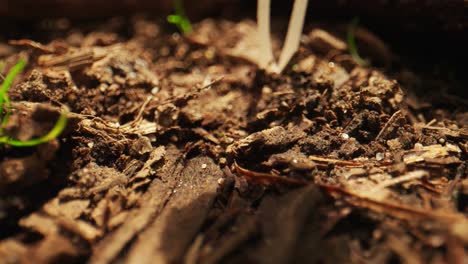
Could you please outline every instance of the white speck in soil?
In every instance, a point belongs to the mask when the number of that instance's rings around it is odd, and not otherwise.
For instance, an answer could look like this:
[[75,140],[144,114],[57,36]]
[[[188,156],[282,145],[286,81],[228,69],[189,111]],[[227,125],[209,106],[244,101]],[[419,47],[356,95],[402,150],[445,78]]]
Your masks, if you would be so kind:
[[108,85],[106,84],[102,84],[99,86],[99,90],[104,93],[104,91],[105,93],[108,87]]
[[206,50],[204,54],[205,58],[209,60],[212,60],[213,59],[215,55],[215,51],[211,48],[210,48]]
[[175,42],[176,41],[179,40],[181,36],[180,35],[179,33],[173,33],[171,36]]
[[344,133],[340,136],[342,136],[342,138],[346,140],[349,139],[349,135],[345,133]]
[[207,164],[202,164],[201,167],[202,169],[206,169],[207,168]]
[[267,94],[271,94],[272,93],[272,89],[271,88],[267,86],[263,86],[262,91],[262,93]]
[[227,159],[223,157],[224,158],[220,158],[219,160],[219,164],[221,165],[225,165],[227,163]]
[[384,153],[378,152],[376,155],[376,160],[379,161],[383,160],[384,158]]
[[198,67],[196,67],[192,69],[192,73],[196,75],[200,75],[201,71]]
[[159,91],[159,86],[156,86],[152,88],[151,93],[151,94],[156,95]]

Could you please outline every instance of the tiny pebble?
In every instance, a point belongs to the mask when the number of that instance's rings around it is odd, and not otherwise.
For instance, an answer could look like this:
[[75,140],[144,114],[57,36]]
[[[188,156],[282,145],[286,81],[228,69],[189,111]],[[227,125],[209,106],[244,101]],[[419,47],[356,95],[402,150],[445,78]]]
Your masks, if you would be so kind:
[[202,164],[201,167],[202,169],[206,169],[207,168],[207,164]]
[[219,178],[217,182],[218,182],[219,185],[222,185],[224,182],[225,181],[224,178]]
[[379,153],[376,154],[376,160],[379,161],[383,160],[384,158],[384,153],[379,152]]
[[223,157],[219,159],[219,164],[221,165],[225,165],[227,162],[226,158]]
[[151,93],[151,94],[155,95],[159,92],[159,88],[160,87],[156,86],[152,88]]
[[342,136],[342,138],[347,140],[348,138],[349,140],[349,135],[345,133],[344,133],[340,136]]
[[106,91],[108,87],[108,85],[106,84],[102,84],[99,86],[99,90],[102,92],[106,92]]
[[439,143],[443,145],[444,143],[445,145],[446,141],[444,138],[440,138],[438,141]]
[[179,36],[181,35],[177,33],[173,33],[172,36],[173,40],[177,41],[178,40],[179,40],[181,36]]

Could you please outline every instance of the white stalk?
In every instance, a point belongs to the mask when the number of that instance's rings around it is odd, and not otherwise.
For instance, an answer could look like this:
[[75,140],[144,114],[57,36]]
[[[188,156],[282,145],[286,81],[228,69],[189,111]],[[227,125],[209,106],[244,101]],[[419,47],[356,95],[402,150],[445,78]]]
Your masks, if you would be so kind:
[[274,61],[272,48],[270,36],[270,0],[257,0],[257,17],[259,40],[260,48],[259,55],[259,59],[258,63],[260,68],[266,69],[270,63]]
[[[277,71],[278,73],[281,72],[288,63],[297,50],[298,50],[302,33],[306,11],[307,9],[308,0],[295,0],[292,13],[290,19],[287,33],[286,37],[280,56]],[[262,2],[261,0],[258,1]],[[271,43],[270,46],[271,49]]]

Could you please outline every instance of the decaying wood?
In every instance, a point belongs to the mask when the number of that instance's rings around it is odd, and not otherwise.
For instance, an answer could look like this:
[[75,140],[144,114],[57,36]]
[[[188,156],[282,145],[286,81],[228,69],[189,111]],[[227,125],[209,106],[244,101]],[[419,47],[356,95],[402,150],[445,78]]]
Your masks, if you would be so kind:
[[13,40],[9,41],[9,44],[16,46],[21,46],[30,47],[34,49],[39,50],[42,52],[47,53],[54,53],[56,52],[55,49],[45,45],[41,44],[41,43],[26,39],[23,39],[19,40]]
[[147,227],[151,220],[155,218],[160,212],[171,195],[171,191],[175,186],[176,182],[174,181],[165,182],[160,180],[154,180],[152,184],[149,188],[146,194],[142,196],[139,210],[134,210],[129,213],[128,220],[121,226],[102,240],[95,247],[92,255],[90,259],[90,263],[108,263],[117,257],[117,256],[130,241],[143,230]]
[[[223,173],[215,163],[209,158],[197,158],[187,162],[186,166],[180,171],[180,175],[177,181],[177,187],[172,190],[171,196],[160,215],[150,224],[147,229],[140,234],[135,242],[129,250],[126,260],[127,263],[172,263],[181,261],[180,257],[184,254],[193,238],[199,230],[205,219],[215,197],[218,179],[222,177]],[[153,234],[159,234],[157,237]]]
[[[187,254],[186,263],[207,263],[218,263],[230,254],[234,252],[253,237],[258,234],[258,220],[247,213],[241,214],[239,212],[235,222],[236,230],[228,234],[218,233],[220,240],[215,240],[201,247],[195,256],[191,260]],[[224,220],[228,223],[221,223],[228,226],[229,222],[225,219],[220,218],[218,223]],[[218,250],[214,251],[211,249],[217,244]],[[232,218],[226,218],[229,220]]]
[[448,224],[467,223],[466,217],[462,214],[433,211],[429,211],[419,208],[411,207],[383,201],[374,200],[372,197],[364,196],[349,190],[334,186],[320,184],[327,192],[333,195],[341,195],[348,202],[358,207],[366,208],[381,213],[387,214],[394,217],[410,221],[433,220],[439,221]]
[[234,167],[237,173],[245,177],[250,181],[257,184],[267,185],[282,184],[294,186],[303,186],[309,184],[306,181],[298,179],[294,179],[286,177],[277,176],[265,173],[261,173],[255,172],[245,169],[236,164],[235,162]]
[[84,50],[84,51],[73,52],[61,55],[42,55],[38,58],[38,62],[40,66],[45,67],[60,67],[69,69],[74,70],[84,67],[91,64],[100,58],[95,56],[95,52],[91,51]]
[[405,174],[390,180],[380,182],[379,184],[374,187],[372,191],[375,192],[379,191],[382,189],[387,188],[393,185],[399,184],[404,182],[422,178],[423,177],[428,176],[428,172],[427,171],[419,170],[415,170],[417,171],[412,171]]
[[[255,253],[253,257],[256,263],[288,263],[292,260],[297,241],[300,235],[308,215],[312,213],[318,202],[320,202],[321,197],[320,193],[315,185],[308,185],[310,186],[295,190],[279,198],[268,196],[264,198],[257,212],[259,221],[261,224],[262,231],[265,235],[259,246],[255,249]],[[320,234],[316,234],[316,241],[319,241]],[[295,219],[291,222],[289,219]]]
[[159,161],[164,157],[165,153],[165,146],[161,146],[156,148],[150,153],[150,155],[148,159],[144,164],[142,168],[132,177],[131,176],[131,181],[140,180],[140,179],[148,177],[152,172],[152,168],[153,164]]
[[331,158],[314,156],[309,156],[308,158],[313,161],[319,166],[323,168],[325,168],[332,164],[334,165],[348,167],[356,167],[375,166],[379,167],[383,166],[387,166],[393,163],[386,161],[379,162],[369,161],[349,161]]
[[443,127],[427,126],[423,126],[420,128],[428,130],[433,130],[438,131],[449,137],[456,138],[464,139],[464,140],[468,139],[468,132],[465,127],[465,129],[463,129],[455,130]]

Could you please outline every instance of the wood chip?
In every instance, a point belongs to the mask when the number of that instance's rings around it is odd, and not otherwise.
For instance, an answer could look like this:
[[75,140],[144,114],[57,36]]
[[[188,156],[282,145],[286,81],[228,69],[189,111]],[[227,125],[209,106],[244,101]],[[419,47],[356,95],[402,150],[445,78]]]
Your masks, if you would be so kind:
[[[161,213],[138,238],[129,250],[125,263],[174,263],[182,261],[181,257],[188,248],[190,243],[204,222],[208,212],[215,197],[218,184],[217,180],[223,176],[222,170],[209,158],[203,157],[198,157],[187,162],[185,168],[181,171],[180,180],[163,211]],[[208,164],[205,169],[200,168],[202,164]]]
[[145,194],[141,196],[140,203],[140,209],[133,210],[129,213],[127,221],[117,229],[102,239],[94,248],[89,263],[110,263],[132,239],[136,237],[160,212],[167,202],[177,184],[177,178],[180,172],[181,168],[180,164],[174,163],[178,159],[180,154],[174,153],[174,150],[169,150],[170,162],[164,165],[159,175],[165,180],[158,179],[154,179]]

